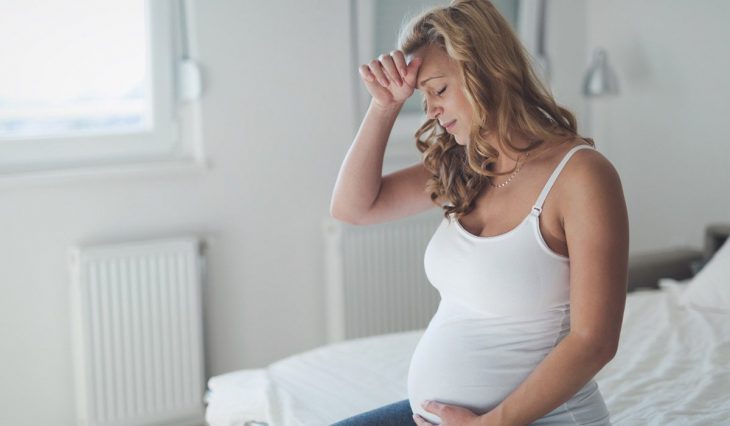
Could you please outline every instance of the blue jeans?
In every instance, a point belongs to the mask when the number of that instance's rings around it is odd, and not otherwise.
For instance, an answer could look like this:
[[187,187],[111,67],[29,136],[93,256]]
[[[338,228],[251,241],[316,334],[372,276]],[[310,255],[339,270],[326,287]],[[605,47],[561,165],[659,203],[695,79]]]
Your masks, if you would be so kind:
[[412,417],[413,413],[410,406],[409,400],[405,399],[382,407],[371,410],[343,420],[339,421],[330,426],[414,426],[415,423]]

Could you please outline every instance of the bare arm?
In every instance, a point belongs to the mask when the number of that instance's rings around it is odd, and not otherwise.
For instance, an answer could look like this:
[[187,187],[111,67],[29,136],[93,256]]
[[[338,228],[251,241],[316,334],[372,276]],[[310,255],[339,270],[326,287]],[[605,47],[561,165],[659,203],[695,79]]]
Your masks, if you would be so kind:
[[413,93],[420,60],[415,60],[406,66],[402,52],[394,51],[390,56],[382,55],[368,65],[361,66],[360,71],[362,79],[373,97],[362,123],[340,169],[331,200],[330,214],[337,219],[354,224],[366,224],[382,222],[417,213],[433,205],[425,191],[425,184],[429,174],[421,163],[382,177],[383,160],[388,139],[395,121],[405,101]]
[[483,416],[481,424],[525,425],[543,416],[566,401],[579,390],[613,357],[617,349],[625,304],[628,261],[628,215],[619,177],[612,165],[599,154],[587,152],[585,161],[567,165],[565,171],[566,197],[561,207],[570,256],[571,331],[520,385],[496,408]]
[[355,222],[371,208],[380,191],[383,160],[388,139],[394,123],[403,103],[397,104],[390,107],[383,107],[372,101],[350,148],[347,153],[339,172],[332,197],[330,210],[332,216],[338,219],[350,222]]

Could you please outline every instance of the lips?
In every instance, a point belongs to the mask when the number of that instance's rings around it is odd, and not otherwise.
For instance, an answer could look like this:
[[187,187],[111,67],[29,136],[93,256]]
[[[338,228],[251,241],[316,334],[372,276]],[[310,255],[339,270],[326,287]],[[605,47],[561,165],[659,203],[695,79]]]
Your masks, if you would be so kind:
[[456,121],[457,120],[453,120],[445,124],[441,124],[441,125],[445,130],[450,131],[450,130],[453,126]]

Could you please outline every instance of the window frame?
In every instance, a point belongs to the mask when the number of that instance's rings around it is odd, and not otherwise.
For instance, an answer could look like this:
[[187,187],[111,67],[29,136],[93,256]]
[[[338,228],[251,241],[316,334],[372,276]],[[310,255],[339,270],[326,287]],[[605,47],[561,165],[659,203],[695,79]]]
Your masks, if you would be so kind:
[[180,38],[187,37],[179,22],[184,16],[185,0],[145,0],[146,11],[148,70],[148,102],[151,102],[151,126],[147,130],[130,133],[92,133],[70,137],[34,137],[0,140],[0,176],[39,175],[56,172],[68,172],[72,170],[100,170],[111,167],[128,165],[180,163],[199,164],[202,160],[202,151],[196,139],[182,133],[189,132],[190,123],[181,129],[179,116],[182,112],[187,117],[190,113],[179,101],[177,92],[178,66],[181,57]]

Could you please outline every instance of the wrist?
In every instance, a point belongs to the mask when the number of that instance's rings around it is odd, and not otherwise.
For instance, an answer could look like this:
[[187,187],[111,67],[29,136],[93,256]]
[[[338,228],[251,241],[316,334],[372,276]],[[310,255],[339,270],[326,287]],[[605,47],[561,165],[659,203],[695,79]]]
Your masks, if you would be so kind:
[[395,102],[388,104],[383,105],[379,103],[373,99],[371,102],[370,107],[372,109],[376,112],[384,114],[398,114],[400,110],[403,106],[405,102]]
[[486,413],[480,417],[480,426],[512,426],[516,424],[509,420],[506,415],[503,405],[500,404],[490,411]]

